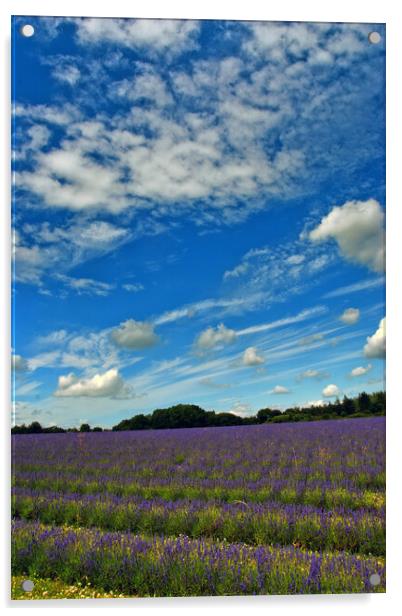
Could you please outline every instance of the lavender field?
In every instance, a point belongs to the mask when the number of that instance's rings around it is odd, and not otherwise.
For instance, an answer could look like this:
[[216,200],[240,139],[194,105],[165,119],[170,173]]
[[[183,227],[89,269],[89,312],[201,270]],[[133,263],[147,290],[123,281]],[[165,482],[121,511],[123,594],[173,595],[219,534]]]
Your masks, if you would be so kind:
[[[127,596],[165,596],[374,592],[385,592],[385,417],[361,419],[232,427],[121,432],[13,435],[13,513],[12,574],[60,580],[68,584],[89,582],[92,587]],[[380,584],[373,585],[371,575],[379,574]]]

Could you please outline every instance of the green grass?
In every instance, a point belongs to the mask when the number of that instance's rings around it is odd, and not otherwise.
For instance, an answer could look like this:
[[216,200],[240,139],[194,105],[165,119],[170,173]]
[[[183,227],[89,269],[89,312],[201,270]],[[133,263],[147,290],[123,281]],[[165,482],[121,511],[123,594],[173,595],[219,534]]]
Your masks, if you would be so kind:
[[[83,599],[106,598],[118,598],[129,597],[127,595],[116,593],[112,591],[107,592],[102,589],[92,587],[90,583],[83,584],[79,582],[75,584],[68,584],[58,579],[41,578],[33,576],[21,575],[12,576],[11,595],[11,600],[36,600],[59,599]],[[28,579],[34,583],[34,587],[31,592],[23,591],[22,583]]]

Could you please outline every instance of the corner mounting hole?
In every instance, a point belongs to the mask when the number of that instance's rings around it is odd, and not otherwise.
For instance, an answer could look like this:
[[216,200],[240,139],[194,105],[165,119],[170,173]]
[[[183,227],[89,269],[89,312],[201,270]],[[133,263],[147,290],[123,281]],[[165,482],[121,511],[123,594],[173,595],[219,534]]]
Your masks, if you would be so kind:
[[26,24],[21,27],[21,34],[25,37],[29,38],[33,36],[35,32],[35,31],[34,27],[30,24]]
[[380,584],[381,580],[380,575],[376,573],[375,573],[371,575],[370,576],[369,581],[372,586],[377,586]]
[[34,583],[30,580],[24,580],[22,584],[22,589],[26,592],[30,592],[32,591],[34,587]]
[[379,32],[373,31],[374,32],[370,32],[368,36],[368,39],[371,44],[378,44],[381,40],[381,36]]

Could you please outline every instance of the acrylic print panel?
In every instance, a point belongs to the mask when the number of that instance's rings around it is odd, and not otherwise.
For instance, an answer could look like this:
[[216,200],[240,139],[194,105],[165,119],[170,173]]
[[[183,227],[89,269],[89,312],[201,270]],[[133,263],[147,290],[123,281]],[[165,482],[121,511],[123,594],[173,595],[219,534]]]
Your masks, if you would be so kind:
[[384,124],[385,29],[383,24],[302,23],[28,17],[13,18],[13,232],[15,240],[13,279],[13,456],[12,597],[16,599],[385,592],[385,485]]

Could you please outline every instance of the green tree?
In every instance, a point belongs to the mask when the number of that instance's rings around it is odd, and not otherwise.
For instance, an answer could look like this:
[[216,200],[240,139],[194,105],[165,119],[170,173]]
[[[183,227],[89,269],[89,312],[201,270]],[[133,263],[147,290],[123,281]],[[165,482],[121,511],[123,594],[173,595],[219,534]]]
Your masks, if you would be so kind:
[[36,422],[32,422],[28,427],[28,432],[33,433],[42,433],[43,430],[41,425],[39,422],[35,421]]
[[370,411],[370,399],[369,395],[365,392],[363,391],[358,395],[357,402],[357,411],[359,412],[366,413]]
[[278,410],[273,410],[269,408],[262,408],[264,409],[260,409],[257,413],[257,419],[258,423],[264,423],[269,420],[276,416],[282,415],[280,414],[282,413]]

